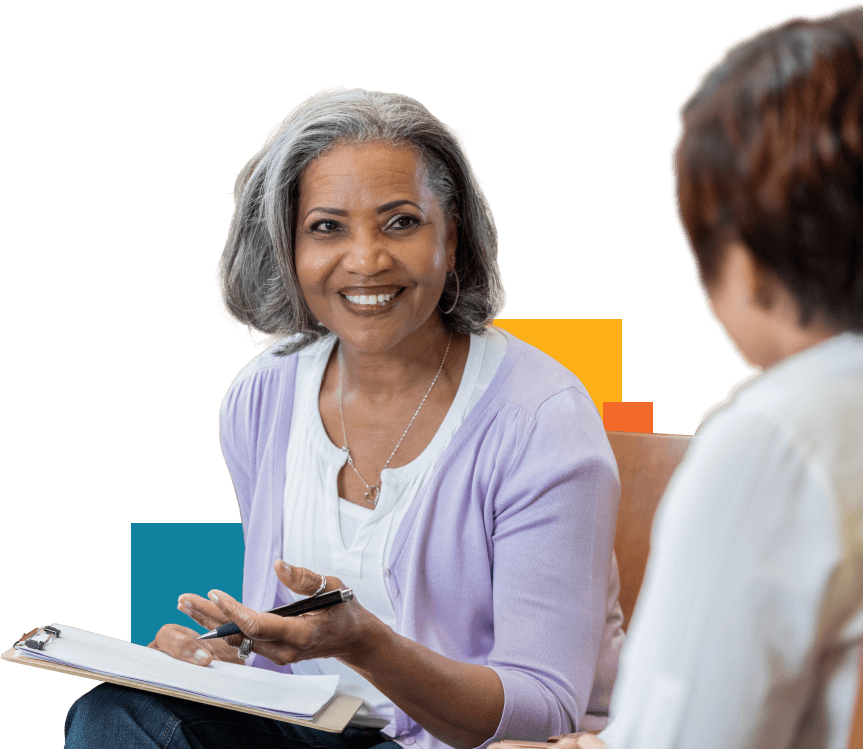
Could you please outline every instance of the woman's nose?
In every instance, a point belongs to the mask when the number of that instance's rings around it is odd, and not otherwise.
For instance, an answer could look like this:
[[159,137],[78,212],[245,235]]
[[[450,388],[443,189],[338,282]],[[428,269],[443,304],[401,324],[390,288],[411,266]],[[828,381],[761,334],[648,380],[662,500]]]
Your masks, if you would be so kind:
[[350,272],[369,276],[390,268],[393,264],[393,259],[388,251],[386,239],[378,231],[358,232],[348,244],[342,262],[344,268]]

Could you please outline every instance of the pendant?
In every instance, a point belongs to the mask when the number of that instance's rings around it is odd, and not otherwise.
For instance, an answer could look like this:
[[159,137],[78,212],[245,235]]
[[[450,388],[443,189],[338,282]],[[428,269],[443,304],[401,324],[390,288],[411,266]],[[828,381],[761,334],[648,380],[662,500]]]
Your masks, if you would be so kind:
[[377,506],[380,493],[380,487],[376,485],[370,487],[366,493],[364,493],[364,499],[369,503],[376,507]]

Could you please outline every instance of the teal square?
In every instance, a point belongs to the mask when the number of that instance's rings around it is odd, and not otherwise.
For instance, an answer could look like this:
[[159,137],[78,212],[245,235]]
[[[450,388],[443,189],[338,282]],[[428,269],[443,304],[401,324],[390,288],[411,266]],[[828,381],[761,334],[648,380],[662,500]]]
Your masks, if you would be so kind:
[[194,621],[177,609],[177,598],[184,593],[194,593],[203,596],[216,587],[241,601],[244,545],[241,523],[131,523],[131,639],[133,643],[147,646],[161,626],[168,623],[177,623],[204,632]]

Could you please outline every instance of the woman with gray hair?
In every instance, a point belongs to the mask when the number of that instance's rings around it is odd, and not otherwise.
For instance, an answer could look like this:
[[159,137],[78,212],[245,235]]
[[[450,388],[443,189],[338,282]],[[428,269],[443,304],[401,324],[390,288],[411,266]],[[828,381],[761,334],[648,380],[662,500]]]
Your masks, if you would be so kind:
[[[619,489],[614,461],[598,414],[579,380],[542,353],[489,324],[502,304],[494,219],[454,135],[419,103],[405,96],[357,90],[315,97],[295,111],[237,178],[235,212],[222,261],[224,299],[236,318],[282,340],[243,369],[222,404],[220,437],[239,501],[245,540],[243,604],[220,591],[180,597],[179,608],[208,629],[233,620],[243,632],[234,639],[198,641],[194,630],[166,624],[151,646],[203,667],[217,659],[292,673],[340,675],[340,689],[363,697],[364,706],[343,734],[334,734],[104,684],[75,703],[67,721],[67,746],[256,746],[364,749],[375,745],[468,748],[501,738],[539,739],[581,727],[603,726],[621,638],[612,547]],[[287,619],[260,612],[293,600],[348,586],[356,592],[353,601],[307,616]]]

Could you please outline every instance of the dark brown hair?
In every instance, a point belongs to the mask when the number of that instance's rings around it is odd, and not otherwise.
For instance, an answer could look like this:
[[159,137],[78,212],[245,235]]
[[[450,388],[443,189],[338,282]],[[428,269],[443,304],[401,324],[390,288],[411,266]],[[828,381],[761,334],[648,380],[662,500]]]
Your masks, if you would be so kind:
[[733,239],[747,245],[760,267],[786,287],[797,300],[803,326],[818,315],[839,329],[863,330],[863,53],[863,9],[818,21],[794,21],[768,31],[733,49],[683,108],[684,133],[676,152],[680,213],[706,285],[716,281],[724,247]]

